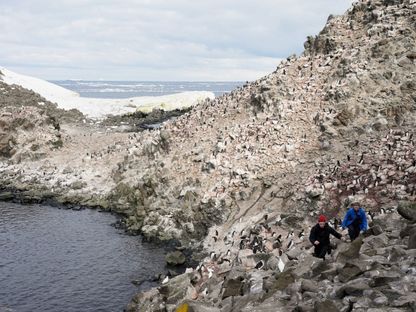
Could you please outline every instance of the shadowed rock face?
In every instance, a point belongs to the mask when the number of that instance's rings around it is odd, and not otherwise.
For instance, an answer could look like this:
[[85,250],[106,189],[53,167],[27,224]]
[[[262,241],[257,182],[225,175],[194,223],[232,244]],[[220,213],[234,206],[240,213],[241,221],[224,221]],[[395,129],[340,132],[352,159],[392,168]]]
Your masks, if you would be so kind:
[[[399,202],[416,202],[415,105],[415,2],[411,0],[393,1],[357,1],[343,16],[331,17],[319,36],[308,38],[303,55],[290,57],[281,63],[273,73],[213,100],[207,100],[176,119],[168,121],[159,129],[137,133],[125,133],[97,124],[60,125],[62,146],[47,152],[41,160],[14,160],[1,168],[3,185],[20,190],[24,199],[52,197],[63,203],[101,207],[126,214],[125,225],[129,231],[164,240],[174,240],[204,251],[196,257],[204,264],[188,280],[182,276],[175,289],[138,295],[130,306],[132,311],[172,310],[183,301],[190,300],[190,306],[213,311],[219,310],[266,311],[270,308],[290,310],[302,304],[304,310],[320,309],[319,302],[345,310],[351,309],[364,310],[370,307],[394,308],[414,305],[414,254],[409,236],[400,233],[408,224],[395,212]],[[332,223],[343,216],[353,196],[361,198],[361,205],[374,214],[373,229],[365,235],[376,234],[339,247],[339,262],[319,264],[312,256],[307,237],[319,214],[326,214]],[[224,278],[239,279],[244,296],[230,296],[222,299]],[[300,278],[312,280],[318,284],[320,297],[308,289],[299,297]],[[397,281],[384,278],[376,280],[377,273],[391,271],[406,277],[400,286]],[[370,282],[376,284],[388,282],[380,289],[368,286]],[[32,138],[26,132],[22,137],[28,143]],[[349,286],[341,289],[340,278]],[[239,268],[248,274],[235,274]],[[215,252],[214,258],[204,256]]]
[[48,101],[44,98],[31,90],[28,90],[16,85],[11,86],[1,81],[1,72],[0,74],[0,108],[3,109],[7,107],[17,107],[21,108],[26,107],[35,107],[48,116],[61,122],[79,122],[85,118],[82,113],[74,109],[70,110],[66,110],[57,108],[57,105]]
[[398,207],[398,213],[403,217],[408,220],[413,221],[411,222],[416,222],[416,203],[408,202],[401,202]]

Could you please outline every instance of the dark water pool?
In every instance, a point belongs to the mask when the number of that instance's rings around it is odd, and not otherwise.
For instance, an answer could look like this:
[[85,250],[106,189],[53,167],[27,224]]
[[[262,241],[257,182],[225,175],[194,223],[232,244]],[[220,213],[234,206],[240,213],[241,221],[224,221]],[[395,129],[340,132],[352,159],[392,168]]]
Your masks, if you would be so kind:
[[[163,249],[144,242],[138,237],[127,236],[110,225],[117,220],[115,216],[91,210],[74,211],[39,205],[25,206],[0,202],[0,311],[32,312],[39,311],[45,312],[94,311],[122,311],[130,299],[139,289],[130,281],[147,279],[164,270],[164,253]],[[145,282],[141,287],[150,287],[149,283]]]

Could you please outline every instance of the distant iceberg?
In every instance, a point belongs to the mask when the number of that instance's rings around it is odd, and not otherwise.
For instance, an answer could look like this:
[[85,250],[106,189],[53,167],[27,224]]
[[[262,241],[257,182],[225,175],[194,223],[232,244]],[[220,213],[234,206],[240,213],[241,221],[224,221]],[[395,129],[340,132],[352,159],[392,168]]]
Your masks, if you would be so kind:
[[1,73],[0,80],[10,85],[15,84],[38,93],[49,101],[57,104],[59,108],[68,109],[77,109],[90,118],[99,119],[103,118],[108,115],[119,115],[138,111],[149,112],[155,109],[162,109],[166,111],[170,110],[186,108],[197,104],[197,103],[206,99],[215,97],[214,93],[206,91],[192,91],[160,96],[132,97],[133,98],[113,99],[91,98],[82,97],[77,93],[41,79],[15,73],[5,68],[0,68]]

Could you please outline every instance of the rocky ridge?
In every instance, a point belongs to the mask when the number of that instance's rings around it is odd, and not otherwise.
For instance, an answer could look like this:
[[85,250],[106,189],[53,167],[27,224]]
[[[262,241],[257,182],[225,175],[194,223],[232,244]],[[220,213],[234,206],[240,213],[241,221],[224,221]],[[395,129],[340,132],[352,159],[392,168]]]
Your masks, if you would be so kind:
[[[188,269],[186,273],[168,280],[159,287],[135,296],[128,307],[127,311],[198,311],[209,312],[232,311],[254,311],[258,312],[285,311],[414,311],[416,304],[416,276],[415,257],[416,227],[414,218],[409,224],[395,212],[377,215],[370,223],[371,229],[352,243],[339,243],[335,251],[324,260],[318,259],[311,255],[312,249],[308,240],[301,235],[302,230],[297,230],[294,236],[287,236],[284,245],[270,232],[278,231],[282,234],[282,225],[265,221],[261,225],[247,228],[247,243],[233,249],[233,244],[228,244],[228,252],[215,254],[201,262],[195,269]],[[249,242],[258,241],[261,246],[257,252]],[[294,241],[294,247],[287,248],[286,243],[289,239]],[[413,217],[416,212],[416,206],[413,206]]]
[[[412,0],[357,1],[343,16],[330,17],[325,27],[318,36],[307,38],[303,55],[290,57],[281,63],[273,73],[221,97],[203,102],[186,114],[165,123],[161,129],[136,134],[118,132],[110,127],[88,124],[78,127],[62,124],[60,128],[62,146],[50,150],[42,159],[5,155],[0,170],[3,189],[17,191],[24,200],[42,200],[52,197],[59,202],[97,207],[124,213],[126,228],[160,240],[179,240],[183,247],[201,248],[208,257],[199,256],[200,263],[213,263],[214,267],[198,268],[203,282],[205,273],[212,276],[208,279],[209,287],[201,287],[189,273],[178,278],[179,289],[172,279],[169,285],[138,296],[129,308],[133,311],[156,311],[173,310],[184,301],[198,304],[198,311],[236,311],[235,301],[256,311],[266,311],[279,302],[282,310],[305,304],[318,310],[321,303],[304,297],[293,299],[299,279],[307,277],[311,282],[317,282],[321,275],[310,275],[310,265],[323,266],[308,254],[309,244],[301,240],[301,228],[306,235],[317,214],[324,213],[333,219],[341,217],[352,196],[361,196],[364,206],[383,220],[379,227],[389,226],[390,222],[402,223],[395,212],[398,206],[415,203],[416,155],[414,146],[416,85],[415,80],[415,18],[416,2]],[[332,300],[331,308],[360,307],[341,299],[352,294],[345,290],[337,297],[326,291],[320,299]],[[323,279],[328,288],[337,287],[341,260],[327,267],[335,271]],[[392,229],[379,245],[383,249],[391,244],[406,245],[405,238],[397,238],[397,231]],[[391,297],[382,292],[389,300],[379,304],[380,309],[409,309],[415,301],[406,301],[404,307],[390,305]],[[269,302],[265,293],[270,293],[261,281],[274,279],[286,282],[271,291]],[[400,261],[415,264],[410,241]],[[413,279],[414,264],[405,269],[394,268],[393,272]],[[233,269],[224,275],[214,268],[222,258],[221,270],[230,261]],[[414,289],[407,285],[395,300],[414,293]],[[254,285],[257,300],[249,294],[246,285]],[[389,210],[393,220],[385,220],[380,213]],[[273,234],[287,239],[276,245]],[[351,262],[360,269],[362,274],[373,271]],[[293,273],[306,268],[309,272],[298,276]],[[223,291],[232,287],[231,295],[224,295]],[[379,252],[390,262],[389,253]],[[268,266],[268,259],[273,259],[275,267]],[[254,269],[261,260],[264,268]],[[302,264],[303,258],[316,262]]]

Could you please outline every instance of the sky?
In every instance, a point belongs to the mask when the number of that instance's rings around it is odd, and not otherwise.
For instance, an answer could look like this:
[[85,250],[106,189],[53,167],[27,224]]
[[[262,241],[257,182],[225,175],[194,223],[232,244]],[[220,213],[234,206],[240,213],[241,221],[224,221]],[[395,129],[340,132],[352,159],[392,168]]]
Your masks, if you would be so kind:
[[351,6],[352,0],[149,0],[0,0],[0,66],[19,73],[49,80],[77,79],[86,80],[177,81],[239,81],[254,80],[273,71],[281,60],[294,53],[301,54],[306,36],[318,34],[325,24],[329,14],[342,14]]

